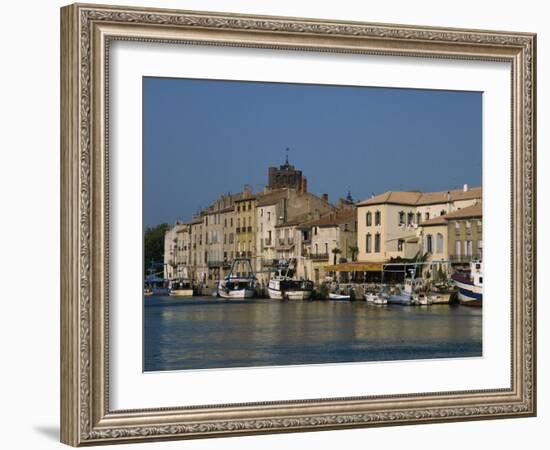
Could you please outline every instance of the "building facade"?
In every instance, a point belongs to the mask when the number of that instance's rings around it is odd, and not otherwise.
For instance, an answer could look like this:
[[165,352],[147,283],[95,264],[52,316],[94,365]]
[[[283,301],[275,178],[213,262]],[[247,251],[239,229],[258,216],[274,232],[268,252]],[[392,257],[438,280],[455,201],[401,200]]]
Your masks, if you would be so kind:
[[481,187],[469,188],[465,185],[463,189],[443,192],[430,192],[426,193],[414,192],[390,191],[359,203],[357,209],[359,260],[367,262],[387,262],[393,259],[414,258],[423,248],[420,233],[422,224],[434,218],[443,216],[475,204],[481,200],[482,194]]

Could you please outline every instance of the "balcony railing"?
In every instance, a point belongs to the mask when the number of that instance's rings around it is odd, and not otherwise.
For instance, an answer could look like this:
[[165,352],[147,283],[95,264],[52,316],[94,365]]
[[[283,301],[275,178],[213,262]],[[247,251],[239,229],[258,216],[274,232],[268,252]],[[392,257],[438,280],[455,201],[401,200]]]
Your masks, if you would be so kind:
[[311,253],[309,256],[311,260],[321,261],[322,260],[328,260],[329,258],[329,254],[327,253]]
[[264,241],[264,246],[266,247],[270,247],[274,244],[273,243],[272,239],[265,238]]
[[482,253],[480,252],[474,252],[473,254],[469,255],[450,255],[449,258],[451,262],[463,263],[467,263],[473,260],[483,259],[482,258]]

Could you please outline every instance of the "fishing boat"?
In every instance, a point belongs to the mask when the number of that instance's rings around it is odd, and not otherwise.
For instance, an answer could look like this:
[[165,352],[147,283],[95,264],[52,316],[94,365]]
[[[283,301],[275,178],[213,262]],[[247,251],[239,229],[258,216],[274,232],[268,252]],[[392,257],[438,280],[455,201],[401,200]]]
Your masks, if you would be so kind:
[[250,259],[246,258],[238,258],[233,261],[229,273],[224,279],[219,281],[217,293],[219,297],[226,299],[240,299],[253,298],[256,294],[256,285],[257,279],[253,270]]
[[411,271],[411,277],[406,277],[404,283],[403,288],[399,289],[395,292],[389,295],[387,300],[389,304],[408,305],[413,305],[417,303],[413,297],[416,291],[421,288],[422,284],[422,279],[414,279],[414,274],[415,270],[413,268]]
[[451,277],[452,280],[458,290],[458,299],[461,304],[469,306],[482,306],[483,269],[483,265],[481,260],[470,261],[469,270],[456,271]]
[[194,293],[191,281],[187,279],[178,279],[170,281],[170,296],[185,297],[192,297]]
[[294,278],[296,271],[296,259],[292,257],[289,261],[281,260],[275,274],[270,280],[268,286],[268,294],[270,299],[285,300],[307,300],[311,298],[312,293],[314,286],[313,282],[309,280],[299,279]]

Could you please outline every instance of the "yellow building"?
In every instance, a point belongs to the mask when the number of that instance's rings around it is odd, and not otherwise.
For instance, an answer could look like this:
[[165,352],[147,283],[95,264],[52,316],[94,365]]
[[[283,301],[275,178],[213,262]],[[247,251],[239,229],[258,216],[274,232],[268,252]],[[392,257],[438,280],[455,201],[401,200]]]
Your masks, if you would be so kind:
[[255,258],[256,254],[256,196],[245,191],[242,198],[235,201],[234,211],[235,229],[235,248],[236,256],[240,257]]

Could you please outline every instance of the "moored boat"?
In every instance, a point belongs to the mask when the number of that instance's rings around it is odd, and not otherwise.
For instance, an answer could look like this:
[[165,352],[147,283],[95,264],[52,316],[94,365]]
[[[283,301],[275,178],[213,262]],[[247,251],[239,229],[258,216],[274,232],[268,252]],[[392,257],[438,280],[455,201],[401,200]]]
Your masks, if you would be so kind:
[[250,260],[246,258],[236,258],[232,264],[229,273],[224,279],[219,281],[217,292],[219,297],[226,299],[240,299],[253,298],[256,294],[256,278]]
[[185,297],[192,297],[194,293],[192,285],[190,280],[184,279],[178,280],[172,280],[170,284],[170,296]]
[[312,281],[300,279],[294,279],[296,265],[296,261],[294,258],[288,261],[281,261],[275,275],[270,280],[268,286],[268,294],[270,299],[285,300],[309,300],[313,291],[314,285]]
[[407,277],[405,280],[403,288],[398,290],[398,292],[390,294],[387,300],[389,304],[408,305],[412,305],[417,304],[413,297],[415,291],[420,287],[422,283],[422,279],[416,279],[412,277],[411,278]]
[[351,296],[349,295],[334,293],[329,293],[329,296],[328,296],[330,300],[345,301],[349,301],[351,298]]
[[458,290],[458,299],[461,304],[469,306],[482,306],[483,270],[483,265],[481,260],[475,260],[470,262],[469,270],[455,272],[451,277]]

